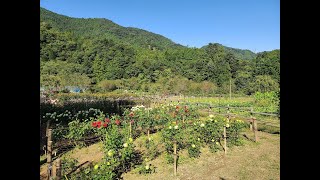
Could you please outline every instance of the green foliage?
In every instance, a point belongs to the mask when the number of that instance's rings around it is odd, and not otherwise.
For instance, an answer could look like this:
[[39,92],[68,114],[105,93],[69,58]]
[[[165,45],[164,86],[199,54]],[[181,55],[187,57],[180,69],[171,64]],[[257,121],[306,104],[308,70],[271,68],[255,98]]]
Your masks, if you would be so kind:
[[155,168],[152,164],[148,164],[146,163],[144,164],[143,164],[137,167],[138,172],[140,173],[138,174],[150,174],[155,172]]
[[270,77],[272,76],[266,75],[258,75],[260,76],[256,76],[254,80],[256,82],[252,83],[251,84],[251,93],[258,92],[264,92],[275,91],[279,91],[279,85],[275,80]]
[[267,92],[263,93],[259,92],[255,93],[254,97],[255,99],[255,110],[259,112],[279,112],[280,110],[280,101],[279,97],[280,95],[278,91],[277,92],[273,91],[269,91],[271,92]]
[[61,159],[61,164],[62,176],[66,175],[67,174],[73,170],[75,170],[73,169],[77,166],[78,162],[76,159],[68,157],[66,157],[66,156]]
[[133,44],[140,47],[154,49],[163,49],[171,47],[179,47],[180,45],[174,43],[170,40],[160,35],[149,32],[141,29],[128,27],[128,28],[120,26],[107,19],[95,18],[84,19],[82,18],[73,18],[57,14],[47,10],[43,8],[40,8],[40,21],[45,21],[50,23],[58,29],[65,32],[73,32],[74,35],[81,37],[92,38],[96,37],[100,38],[105,37],[121,42],[125,42],[128,44]]
[[173,164],[174,163],[174,159],[173,154],[166,151],[164,152],[165,156],[164,154],[167,163],[169,164]]
[[158,147],[155,143],[153,138],[152,137],[148,137],[146,136],[143,142],[144,142],[144,146],[146,147],[145,157],[143,157],[149,159],[147,160],[152,160],[158,155],[159,155]]
[[227,143],[229,147],[236,145],[237,146],[242,145],[243,143],[242,139],[239,136],[240,132],[245,128],[248,128],[248,124],[247,124],[240,120],[232,119],[229,124],[230,125],[227,129]]
[[72,122],[68,123],[68,134],[64,137],[66,138],[73,141],[74,143],[74,144],[82,146],[83,144],[83,142],[78,140],[82,140],[81,139],[88,136],[93,133],[93,131],[89,122],[86,120],[82,122],[79,121],[81,120],[76,120],[74,121],[70,121]]
[[200,143],[193,143],[188,147],[188,151],[189,157],[191,157],[195,158],[199,157],[201,152],[200,153],[200,148],[201,148],[198,144]]
[[[40,81],[42,88],[63,90],[67,86],[76,86],[91,92],[101,92],[112,91],[117,89],[136,90],[154,93],[171,94],[187,94],[191,95],[198,94],[228,93],[228,83],[232,78],[232,93],[251,94],[257,91],[263,92],[278,89],[280,81],[280,50],[277,50],[255,54],[248,50],[242,50],[223,46],[217,43],[211,43],[201,48],[190,48],[178,45],[162,36],[139,29],[122,27],[106,19],[82,19],[72,18],[56,14],[41,7],[40,14]],[[120,80],[118,82],[109,80]]]

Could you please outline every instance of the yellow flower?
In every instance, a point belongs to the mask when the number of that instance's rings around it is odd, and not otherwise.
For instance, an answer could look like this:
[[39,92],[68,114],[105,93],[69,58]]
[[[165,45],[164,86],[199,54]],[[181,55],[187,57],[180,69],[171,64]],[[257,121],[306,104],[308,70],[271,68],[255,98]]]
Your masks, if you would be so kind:
[[110,164],[110,162],[107,162],[108,167]]
[[125,143],[123,145],[125,148],[129,146],[127,145],[129,144]]
[[216,145],[219,145],[218,141],[217,143],[216,141]]
[[212,139],[211,141],[214,142],[216,140]]
[[94,169],[98,169],[98,167],[100,166],[96,165],[95,164]]
[[200,138],[196,139],[199,141],[200,141]]
[[147,170],[150,168],[149,165],[146,165],[145,168]]
[[228,124],[226,124],[226,127],[230,127],[230,125]]
[[172,126],[169,126],[169,129],[172,129]]
[[203,123],[202,122],[200,126],[203,127],[206,125]]
[[195,145],[193,144],[192,143],[192,147],[195,148]]
[[113,156],[113,150],[109,150],[107,154],[109,155],[107,156]]
[[131,138],[129,138],[129,142],[133,142],[133,139]]
[[209,117],[212,118],[215,116],[211,114],[210,113]]

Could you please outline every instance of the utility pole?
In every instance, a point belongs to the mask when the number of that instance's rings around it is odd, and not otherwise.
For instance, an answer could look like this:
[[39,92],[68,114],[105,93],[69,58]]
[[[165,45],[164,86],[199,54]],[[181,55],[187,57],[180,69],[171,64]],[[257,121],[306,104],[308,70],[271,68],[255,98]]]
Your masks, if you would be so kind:
[[230,79],[230,83],[229,88],[230,86],[229,91],[230,89],[230,100],[231,100],[231,77]]

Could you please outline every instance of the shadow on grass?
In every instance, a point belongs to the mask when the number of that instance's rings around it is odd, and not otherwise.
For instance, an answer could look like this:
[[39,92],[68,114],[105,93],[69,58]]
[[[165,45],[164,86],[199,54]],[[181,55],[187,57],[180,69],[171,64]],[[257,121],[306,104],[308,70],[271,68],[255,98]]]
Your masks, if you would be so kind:
[[255,142],[255,140],[254,139],[249,137],[245,134],[243,134],[243,137],[247,138],[245,139],[249,141]]

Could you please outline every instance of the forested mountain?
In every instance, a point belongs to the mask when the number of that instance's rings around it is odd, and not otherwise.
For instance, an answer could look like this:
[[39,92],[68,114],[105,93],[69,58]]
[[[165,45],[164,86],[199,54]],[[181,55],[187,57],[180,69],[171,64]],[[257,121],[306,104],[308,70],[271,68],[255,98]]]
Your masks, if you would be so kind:
[[139,90],[160,93],[182,93],[186,94],[203,93],[228,93],[230,81],[231,80],[233,92],[249,94],[259,91],[279,90],[280,77],[280,50],[277,50],[255,54],[250,51],[226,47],[216,43],[211,43],[201,48],[190,48],[176,44],[163,36],[135,28],[125,28],[105,19],[96,19],[72,18],[56,14],[41,8],[40,21],[40,60],[41,86],[45,87],[62,89],[67,86],[76,86],[93,91],[109,91],[119,88],[131,90]]
[[140,29],[136,28],[128,27],[123,27],[109,20],[102,18],[73,18],[66,16],[57,14],[43,8],[40,8],[40,21],[48,22],[52,26],[63,32],[72,32],[74,35],[86,38],[95,37],[106,38],[115,40],[123,43],[127,43],[131,45],[135,45],[146,48],[149,48],[149,44],[151,48],[163,49],[182,46],[173,42],[169,39],[163,36]]
[[[227,52],[233,54],[236,58],[246,60],[250,60],[254,59],[257,55],[251,51],[250,50],[246,50],[240,49],[224,46],[222,44],[216,43],[217,45],[222,46],[225,50]],[[208,45],[204,46],[201,48],[206,48],[207,46]]]
[[249,50],[246,50],[234,48],[224,46],[226,51],[231,53],[235,55],[235,57],[239,59],[250,60],[254,59],[256,56],[256,54]]

